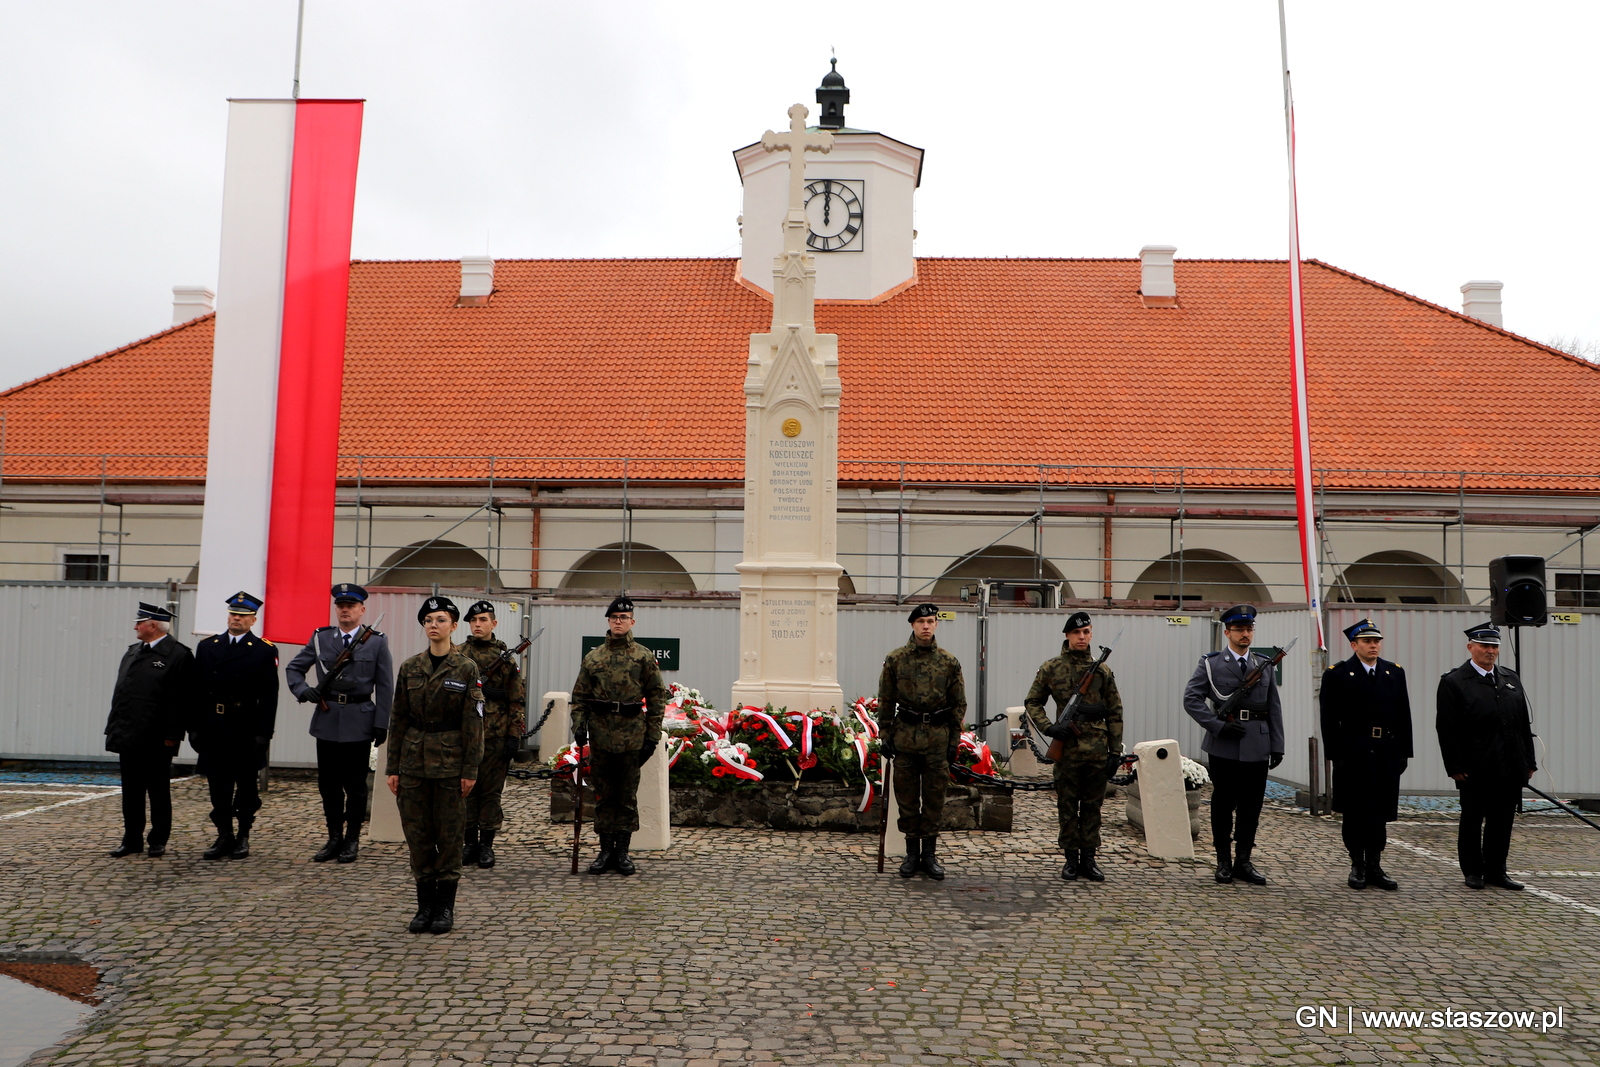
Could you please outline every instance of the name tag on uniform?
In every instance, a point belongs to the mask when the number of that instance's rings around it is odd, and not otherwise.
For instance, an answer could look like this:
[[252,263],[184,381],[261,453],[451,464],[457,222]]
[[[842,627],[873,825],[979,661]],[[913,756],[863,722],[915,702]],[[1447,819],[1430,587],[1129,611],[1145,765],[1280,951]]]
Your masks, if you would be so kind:
[[461,680],[455,679],[448,679],[443,682],[443,689],[459,692],[465,692],[467,688],[467,684]]

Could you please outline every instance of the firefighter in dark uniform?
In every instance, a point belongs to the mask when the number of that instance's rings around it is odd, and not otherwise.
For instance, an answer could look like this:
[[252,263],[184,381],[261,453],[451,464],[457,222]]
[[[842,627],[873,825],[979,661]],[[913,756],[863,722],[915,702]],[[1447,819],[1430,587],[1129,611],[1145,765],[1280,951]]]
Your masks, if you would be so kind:
[[1320,691],[1320,712],[1324,750],[1333,764],[1333,809],[1343,815],[1342,836],[1352,863],[1347,885],[1358,890],[1370,884],[1392,892],[1399,884],[1382,869],[1381,859],[1386,843],[1386,824],[1398,818],[1399,781],[1413,754],[1412,724],[1405,674],[1399,665],[1380,657],[1383,634],[1369,619],[1363,619],[1343,631],[1355,651],[1351,658],[1330,667],[1323,675]]
[[[1063,755],[1053,768],[1060,831],[1058,841],[1065,858],[1060,877],[1070,882],[1080,875],[1096,883],[1105,879],[1094,858],[1100,842],[1101,811],[1108,783],[1121,760],[1123,724],[1121,699],[1109,667],[1101,665],[1074,714],[1083,734],[1066,742]],[[1053,725],[1044,707],[1053,696],[1059,715],[1097,659],[1091,650],[1092,620],[1087,612],[1079,611],[1068,617],[1064,629],[1065,639],[1061,654],[1041,665],[1023,705],[1041,731]]]
[[171,831],[172,814],[170,789],[171,763],[193,713],[196,696],[192,655],[188,647],[172,638],[169,632],[174,617],[166,608],[140,602],[133,627],[139,640],[128,647],[119,665],[105,732],[107,750],[118,754],[122,788],[123,836],[120,846],[109,854],[118,858],[144,851],[145,799],[149,796],[149,857],[164,856]]
[[[318,786],[328,833],[327,843],[311,857],[314,862],[354,862],[357,858],[361,828],[368,809],[368,776],[373,746],[381,746],[387,737],[393,693],[393,664],[385,635],[374,630],[365,642],[355,643],[364,619],[368,592],[358,584],[342,583],[332,588],[337,625],[318,628],[284,670],[289,689],[302,702],[315,702],[320,695],[326,706],[313,711],[309,731],[316,740]],[[354,647],[353,659],[331,684],[323,685],[326,674],[347,647]],[[314,664],[318,672],[315,690],[305,679]]]
[[605,641],[585,655],[571,693],[575,741],[579,746],[590,745],[591,778],[595,789],[594,827],[600,842],[600,853],[587,869],[592,875],[613,869],[626,876],[638,869],[629,856],[632,832],[639,830],[637,798],[641,768],[656,752],[661,737],[665,705],[670,694],[662,678],[655,653],[634,641],[630,633],[635,623],[633,601],[625,596],[614,599],[606,608],[607,632]]
[[206,860],[243,859],[250,855],[249,834],[261,805],[258,774],[266,765],[269,745],[274,732],[279,687],[277,650],[271,642],[251,632],[263,601],[242,591],[227,599],[227,632],[203,639],[196,647],[194,660],[200,696],[189,734],[199,756],[197,772],[206,777],[212,804],[210,816],[219,833],[213,845],[202,854]]
[[525,726],[525,683],[515,659],[502,657],[508,646],[493,635],[497,622],[493,604],[481,600],[468,608],[465,619],[472,633],[457,649],[479,667],[485,703],[484,754],[476,786],[466,799],[464,865],[487,869],[495,866],[494,840],[503,822],[502,796],[509,767],[520,743]]
[[1221,619],[1229,647],[1202,657],[1183,694],[1184,710],[1206,730],[1202,748],[1209,756],[1209,770],[1214,783],[1211,820],[1217,863],[1215,881],[1226,884],[1237,878],[1255,885],[1265,885],[1267,880],[1250,862],[1269,770],[1280,765],[1286,748],[1280,697],[1273,672],[1269,666],[1245,698],[1235,721],[1225,722],[1214,712],[1266,658],[1250,652],[1254,636],[1256,608],[1240,604],[1223,612]]
[[1437,691],[1437,731],[1445,768],[1460,792],[1461,814],[1458,830],[1458,859],[1467,887],[1481,890],[1486,884],[1509,890],[1521,890],[1525,887],[1508,876],[1506,866],[1514,817],[1521,805],[1523,788],[1537,769],[1527,697],[1518,673],[1497,663],[1502,635],[1491,622],[1467,629],[1469,661],[1442,676]]
[[409,933],[447,933],[453,928],[454,910],[461,871],[465,798],[475,785],[484,749],[484,705],[478,669],[450,640],[459,619],[459,608],[446,596],[425,599],[417,614],[429,643],[428,649],[404,661],[398,672],[392,709],[393,742],[387,750],[387,786],[396,796],[416,887],[417,909],[408,927]]
[[949,767],[955,760],[967,706],[960,664],[956,657],[936,644],[938,608],[929,602],[914,608],[908,617],[913,632],[908,643],[888,653],[880,673],[878,718],[881,757],[894,760],[892,786],[899,812],[898,825],[906,840],[907,855],[898,872],[902,878],[910,878],[919,870],[936,881],[944,878],[946,871],[937,858],[937,843],[950,777]]

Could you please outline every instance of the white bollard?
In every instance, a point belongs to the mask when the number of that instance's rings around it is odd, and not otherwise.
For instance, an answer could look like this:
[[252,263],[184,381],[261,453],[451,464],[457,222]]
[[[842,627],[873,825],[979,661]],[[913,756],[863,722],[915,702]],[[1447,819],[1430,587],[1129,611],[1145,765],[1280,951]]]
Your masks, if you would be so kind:
[[[905,836],[898,826],[898,806],[893,792],[892,772],[885,775],[884,794],[882,801],[887,826],[884,849],[886,860],[891,857],[902,860],[907,853]],[[886,874],[888,866],[886,862]]]
[[557,751],[571,741],[571,720],[570,693],[563,691],[545,692],[541,699],[539,715],[543,715],[543,708],[553,700],[554,704],[550,714],[539,731],[540,759],[547,764]]
[[370,821],[368,827],[369,840],[373,842],[404,842],[404,835],[398,811],[397,798],[388,788],[386,773],[388,741],[377,749],[372,791]]
[[1194,854],[1190,826],[1190,814],[1187,801],[1179,745],[1174,739],[1141,742],[1136,745],[1139,797],[1143,815],[1147,853],[1153,857],[1168,859],[1194,859]]
[[669,774],[667,766],[667,739],[664,733],[657,746],[656,755],[641,768],[637,799],[640,827],[631,840],[631,848],[640,851],[662,851],[671,847]]
[[[1044,769],[1035,756],[1031,747],[1025,743],[1023,747],[1011,750],[1009,766],[1013,775],[1023,777],[1033,777],[1043,773]],[[1026,707],[1008,707],[1006,711],[1008,731],[1008,737],[1014,737],[1018,731],[1025,730],[1022,719],[1026,714]]]

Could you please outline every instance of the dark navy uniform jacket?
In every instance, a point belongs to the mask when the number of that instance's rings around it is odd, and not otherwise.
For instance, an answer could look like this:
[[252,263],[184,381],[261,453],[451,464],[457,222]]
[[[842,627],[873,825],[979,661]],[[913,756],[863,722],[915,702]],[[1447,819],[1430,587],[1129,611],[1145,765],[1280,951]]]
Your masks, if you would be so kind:
[[[394,670],[386,637],[380,632],[374,632],[367,642],[357,647],[353,661],[340,675],[328,694],[328,711],[314,710],[309,731],[312,736],[321,740],[340,742],[372,741],[374,728],[388,729],[394,688]],[[343,644],[338,626],[320,627],[284,670],[290,691],[299,697],[310,688],[306,680],[307,672],[315,665],[318,685],[342,651]]]
[[167,633],[152,647],[139,640],[129,646],[120,662],[105,733],[107,750],[123,754],[162,749],[166,741],[181,741],[191,716],[196,693],[193,674],[193,657],[189,648]]
[[1285,753],[1285,738],[1280,698],[1273,669],[1267,668],[1242,705],[1251,712],[1251,720],[1242,722],[1246,732],[1243,737],[1222,738],[1217,735],[1224,723],[1213,711],[1240,685],[1257,664],[1269,663],[1268,658],[1251,652],[1249,668],[1241,667],[1230,649],[1202,656],[1185,689],[1183,700],[1185,711],[1207,731],[1201,748],[1212,755],[1248,762],[1266,762],[1270,755]]
[[1493,680],[1479,675],[1470,660],[1441,677],[1437,693],[1436,727],[1447,774],[1465,773],[1474,784],[1523,785],[1536,764],[1527,700],[1520,677],[1512,670],[1496,664]]
[[270,740],[274,732],[279,689],[277,649],[271,642],[249,631],[234,641],[229,633],[217,634],[200,641],[195,650],[195,668],[199,692],[194,716],[190,724],[190,738],[200,756],[200,772],[204,773],[212,758],[228,753],[265,760],[266,749],[257,739]]
[[1405,673],[1398,664],[1379,658],[1371,675],[1358,657],[1353,655],[1349,660],[1332,665],[1323,675],[1320,693],[1320,713],[1325,754],[1334,762],[1333,809],[1341,813],[1370,815],[1390,822],[1398,817],[1399,779],[1413,753],[1412,721]]

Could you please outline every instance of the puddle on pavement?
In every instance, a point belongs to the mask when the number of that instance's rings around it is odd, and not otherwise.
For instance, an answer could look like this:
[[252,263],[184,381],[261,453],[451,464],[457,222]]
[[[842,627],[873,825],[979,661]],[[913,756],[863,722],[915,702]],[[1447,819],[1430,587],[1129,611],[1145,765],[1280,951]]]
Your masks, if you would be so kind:
[[69,956],[0,955],[0,1067],[16,1067],[37,1051],[53,1044],[69,1031],[77,1027],[100,1000],[95,994],[100,976],[95,968]]

